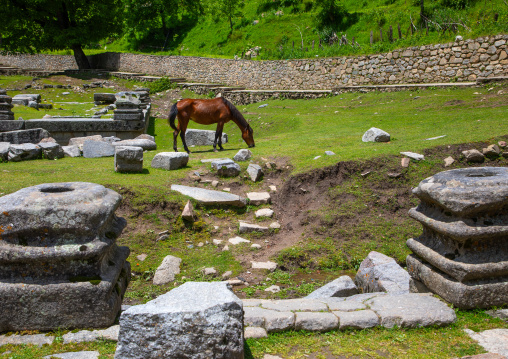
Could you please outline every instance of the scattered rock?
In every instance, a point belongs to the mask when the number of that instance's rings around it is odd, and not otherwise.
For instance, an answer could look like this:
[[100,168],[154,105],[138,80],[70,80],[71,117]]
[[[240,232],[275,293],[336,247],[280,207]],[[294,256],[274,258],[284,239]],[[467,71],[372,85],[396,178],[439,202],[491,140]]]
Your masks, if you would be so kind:
[[507,144],[505,141],[499,141],[498,144],[499,147],[504,148],[508,145]]
[[141,254],[137,256],[136,255],[136,259],[140,261],[144,261],[147,257],[147,254],[143,254],[145,253]]
[[254,205],[269,204],[271,201],[271,197],[269,193],[267,192],[249,192],[248,194],[247,192],[247,197],[252,205]]
[[262,217],[272,218],[274,213],[274,211],[268,208],[262,208],[264,209],[257,210],[255,213],[256,218],[264,218]]
[[268,335],[265,329],[260,327],[245,327],[244,332],[244,338],[246,339],[253,338],[257,339],[262,338],[266,338]]
[[330,297],[346,297],[358,294],[358,290],[352,279],[348,276],[341,276],[333,281],[318,289],[314,291],[305,297],[307,299],[319,298]]
[[269,261],[265,262],[259,262],[251,261],[252,267],[252,269],[266,269],[270,271],[274,271],[277,267],[277,264],[274,262]]
[[154,285],[161,285],[166,284],[173,281],[175,277],[175,275],[180,273],[180,265],[182,261],[180,258],[169,255],[163,259],[161,265],[157,269],[154,276],[153,281]]
[[246,199],[239,196],[233,194],[199,188],[195,187],[191,187],[179,185],[172,185],[171,189],[178,192],[182,194],[190,197],[203,204],[208,205],[229,205],[237,207],[246,207]]
[[70,146],[62,146],[63,154],[64,152],[64,157],[81,157],[81,152],[78,146],[74,145]]
[[223,279],[227,279],[231,277],[233,273],[231,272],[233,271],[227,271],[223,273],[222,276]]
[[87,140],[83,143],[83,157],[90,158],[111,157],[115,155],[115,147],[108,143],[103,141]]
[[266,292],[277,293],[281,291],[280,287],[276,285],[273,285],[269,287],[264,290]]
[[406,157],[405,157],[401,159],[401,165],[403,168],[407,168],[409,166],[410,162],[410,158]]
[[239,227],[239,233],[243,233],[260,232],[266,232],[270,229],[267,227],[265,227],[254,224],[252,224],[244,222],[240,222]]
[[229,160],[222,160],[214,161],[211,163],[211,167],[216,170],[218,175],[221,177],[235,177],[239,175],[241,170],[240,166],[236,163],[234,161],[227,159]]
[[425,139],[426,140],[434,140],[446,137],[446,135],[441,135],[443,136],[438,136]]
[[163,152],[156,154],[151,163],[151,168],[158,168],[168,170],[176,170],[185,167],[189,161],[189,157],[188,153],[184,152]]
[[463,156],[464,155],[466,162],[480,163],[484,162],[485,158],[485,157],[482,153],[475,149],[471,149],[473,150],[462,151]]
[[444,166],[447,167],[451,166],[455,161],[453,158],[453,157],[450,156],[444,159]]
[[250,243],[251,241],[237,236],[229,239],[228,242],[233,245],[237,245],[243,243]]
[[213,187],[217,187],[219,185],[219,181],[215,180],[214,179],[211,183],[211,184]]
[[277,222],[272,222],[269,227],[271,229],[280,229],[281,227],[280,223],[276,221]]
[[94,136],[79,137],[71,138],[69,141],[68,145],[71,146],[78,146],[82,151],[85,140],[86,141],[103,141],[103,137],[100,135],[92,135]]
[[114,167],[116,172],[137,172],[139,173],[143,171],[143,150],[141,147],[125,146],[115,146]]
[[263,105],[259,105],[258,108],[263,108],[268,106],[268,104],[261,104]]
[[508,309],[496,309],[498,310],[494,310],[486,311],[487,314],[493,317],[501,319],[508,322]]
[[407,157],[408,157],[417,161],[424,160],[424,155],[418,154],[419,153],[407,152],[401,152],[399,153]]
[[41,148],[43,157],[44,158],[51,160],[59,159],[64,157],[64,153],[61,147],[58,143],[50,142],[43,142],[38,145]]
[[212,240],[213,244],[218,245],[222,244],[223,240],[215,239]]
[[387,176],[390,178],[397,178],[401,177],[402,174],[397,172],[391,172],[387,173]]
[[500,150],[498,146],[494,144],[482,149],[482,151],[484,156],[491,159],[494,159],[500,156]]
[[204,268],[202,271],[202,273],[206,276],[215,276],[217,273],[216,269],[212,267],[207,267],[209,268]]
[[256,164],[249,164],[248,168],[247,169],[247,173],[250,179],[254,182],[256,182],[262,179],[264,174],[263,170],[262,170],[261,166],[260,166]]
[[20,161],[27,160],[37,159],[41,157],[41,151],[40,147],[34,144],[30,143],[25,143],[23,144],[15,145],[10,145],[9,150],[7,157],[8,157],[8,161],[16,162]]
[[239,161],[239,162],[248,160],[252,157],[252,153],[250,150],[246,149],[242,149],[238,151],[238,152],[233,158],[234,161]]
[[486,330],[482,332],[475,333],[475,332],[469,329],[464,329],[465,332],[474,340],[487,351],[493,353],[503,355],[508,358],[508,329],[496,329]]
[[362,141],[365,142],[389,142],[390,140],[390,134],[380,129],[373,127],[372,127],[363,134]]
[[270,191],[275,192],[277,191],[277,189],[275,185],[270,185],[269,187]]
[[153,142],[155,142],[155,137],[148,134],[142,134],[138,136],[134,139],[136,140],[141,139],[149,140]]
[[313,158],[315,159],[313,160],[316,160],[320,158],[321,158],[321,156],[317,156]]
[[181,218],[190,222],[195,222],[197,219],[197,215],[196,215],[192,204],[190,200],[189,200],[185,206],[181,216],[183,217]]
[[325,151],[325,154],[329,156],[332,156],[336,154],[332,151]]
[[52,336],[47,336],[44,334],[24,335],[20,335],[15,334],[11,335],[0,335],[0,347],[4,345],[10,344],[17,345],[25,344],[27,345],[31,344],[32,345],[36,345],[40,347],[46,344],[51,345],[56,337]]
[[252,243],[251,248],[256,249],[260,249],[263,247],[259,244],[253,244]]
[[409,282],[410,276],[405,270],[396,263],[394,259],[372,250],[361,264],[355,278],[355,281],[358,287],[365,293],[380,292],[395,293],[399,294],[404,293],[409,293]]

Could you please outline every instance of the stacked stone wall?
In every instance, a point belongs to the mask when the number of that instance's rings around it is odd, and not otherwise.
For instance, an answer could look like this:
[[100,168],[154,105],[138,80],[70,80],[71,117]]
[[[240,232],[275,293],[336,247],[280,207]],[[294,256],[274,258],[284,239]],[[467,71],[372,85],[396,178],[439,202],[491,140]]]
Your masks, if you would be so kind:
[[[94,67],[114,71],[134,72],[159,76],[182,77],[195,82],[222,83],[231,86],[241,86],[251,89],[277,89],[281,90],[312,89],[330,89],[347,85],[459,82],[475,81],[479,77],[491,77],[508,76],[508,34],[450,43],[407,48],[386,53],[363,56],[267,61],[220,59],[194,57],[149,55],[122,53],[105,53],[89,57]],[[25,68],[39,68],[50,71],[77,68],[73,56],[35,55],[8,55],[0,55],[0,64]]]

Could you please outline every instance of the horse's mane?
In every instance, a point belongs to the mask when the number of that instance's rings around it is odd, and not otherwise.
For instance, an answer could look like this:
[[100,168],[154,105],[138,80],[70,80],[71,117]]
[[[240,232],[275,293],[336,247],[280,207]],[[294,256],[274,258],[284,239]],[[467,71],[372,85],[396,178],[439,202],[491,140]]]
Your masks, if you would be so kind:
[[224,103],[228,108],[230,111],[233,118],[237,120],[239,125],[243,126],[243,127],[248,129],[251,130],[250,126],[238,109],[229,101],[225,98],[221,97]]

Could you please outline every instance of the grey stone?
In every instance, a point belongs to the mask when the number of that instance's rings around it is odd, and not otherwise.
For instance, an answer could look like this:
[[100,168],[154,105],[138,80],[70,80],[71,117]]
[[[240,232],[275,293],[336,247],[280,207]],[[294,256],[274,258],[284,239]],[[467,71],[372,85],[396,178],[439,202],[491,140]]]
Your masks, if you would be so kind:
[[103,115],[107,113],[108,112],[108,108],[105,108],[101,109],[95,112],[94,115]]
[[455,161],[453,158],[453,157],[450,156],[444,159],[444,166],[447,167],[451,166]]
[[500,148],[495,144],[491,145],[490,144],[487,148],[483,148],[482,151],[484,156],[493,159],[499,157],[500,153]]
[[46,336],[45,334],[23,335],[14,334],[12,335],[0,335],[0,347],[7,344],[18,345],[24,344],[29,345],[34,345],[41,346],[46,344],[51,345],[56,337],[52,336]]
[[[388,294],[384,292],[374,292],[372,293],[365,293],[359,294],[344,298],[345,301],[348,302],[363,303],[369,299],[370,299],[382,296],[387,296]],[[329,299],[333,299],[335,298],[331,298]],[[321,301],[323,301],[322,298]]]
[[476,333],[469,329],[463,330],[474,340],[487,351],[493,353],[502,355],[508,358],[508,329],[491,329]]
[[171,189],[178,192],[182,194],[190,197],[203,204],[208,205],[229,205],[237,207],[246,207],[246,199],[236,195],[219,191],[208,190],[200,188],[195,187],[191,187],[179,185],[172,185]]
[[244,337],[245,339],[254,338],[254,339],[265,338],[268,336],[266,331],[264,328],[260,327],[245,327],[244,332]]
[[104,141],[102,136],[100,135],[92,135],[94,136],[79,137],[75,137],[70,139],[68,145],[71,146],[78,146],[82,151],[83,146],[85,141]]
[[100,354],[98,351],[80,351],[78,352],[69,352],[57,354],[53,354],[43,357],[43,359],[59,358],[60,359],[98,359]]
[[255,205],[267,204],[271,203],[271,197],[269,193],[267,192],[249,192],[247,194],[250,204]]
[[37,145],[41,148],[43,157],[44,158],[51,160],[59,159],[64,157],[64,153],[60,145],[56,143],[50,142],[42,142]]
[[231,159],[227,158],[214,158],[210,159],[203,159],[202,158],[201,163],[211,163],[217,161],[229,161],[234,162]]
[[366,131],[363,136],[362,139],[363,142],[389,142],[390,140],[390,135],[386,132],[380,129],[373,127]]
[[123,91],[115,94],[115,96],[116,102],[130,104],[137,106],[141,105],[140,94],[134,91]]
[[216,269],[212,267],[207,267],[209,268],[204,268],[202,271],[203,275],[208,276],[215,276],[217,274],[217,270]]
[[148,139],[131,139],[133,140],[129,140],[117,141],[112,143],[113,146],[128,146],[141,147],[142,149],[147,151],[152,150],[156,150],[157,148],[156,144],[155,142]]
[[265,262],[261,262],[251,261],[251,265],[252,269],[265,269],[270,271],[274,271],[277,267],[277,264],[274,262],[269,261]]
[[264,290],[266,292],[276,293],[280,292],[281,288],[280,287],[276,285],[273,285],[269,287]]
[[270,229],[267,227],[265,227],[254,224],[252,224],[244,222],[240,222],[239,227],[239,233],[243,233],[260,232],[266,232]]
[[339,321],[336,315],[331,313],[323,312],[322,313],[316,312],[296,312],[295,315],[295,329],[298,330],[321,331],[328,331],[337,328],[339,325]]
[[0,142],[0,161],[6,161],[8,160],[8,156],[10,145],[10,143],[8,142]]
[[358,287],[362,289],[364,293],[375,292],[400,293],[409,293],[409,281],[410,277],[408,273],[397,264],[394,259],[377,252],[373,251],[368,254],[366,259],[361,263],[355,278],[355,281]]
[[271,223],[269,227],[269,228],[274,230],[276,229],[280,229],[281,227],[280,223],[276,221],[272,223]]
[[90,158],[111,157],[115,155],[115,147],[109,143],[102,141],[86,140],[83,145],[83,157]]
[[462,153],[465,158],[466,162],[480,163],[484,162],[485,158],[485,157],[482,153],[475,149],[471,149],[473,150],[462,151]]
[[[207,130],[187,129],[185,136],[186,142],[188,146],[206,146],[213,145],[215,138],[216,131]],[[228,137],[226,133],[222,133],[222,144],[228,143]]]
[[32,101],[36,101],[34,102],[39,103],[41,102],[41,95],[39,94],[20,94],[16,95],[12,98],[13,102],[11,103],[14,103],[15,99],[24,98],[28,98]]
[[357,311],[352,311],[346,312],[336,311],[332,312],[339,318],[340,326],[338,327],[342,330],[347,329],[362,329],[371,328],[379,325],[379,319],[375,312],[368,310],[361,310]]
[[163,259],[161,265],[157,269],[154,275],[153,282],[156,285],[161,285],[169,283],[174,281],[175,275],[180,273],[180,265],[183,259],[169,255]]
[[225,160],[219,160],[211,162],[211,167],[216,170],[218,175],[222,177],[235,177],[239,175],[241,170],[240,166],[232,160],[227,159]]
[[169,358],[185,357],[199,359],[211,358],[234,359],[244,358],[243,328],[243,310],[242,301],[235,296],[226,283],[220,282],[205,283],[187,282],[179,287],[143,305],[134,306],[123,312],[120,318],[120,333],[115,358],[122,359],[147,359],[164,357]]
[[274,212],[274,211],[268,208],[262,208],[264,209],[257,210],[255,213],[256,218],[261,218],[265,217],[270,218],[273,216]]
[[16,162],[20,161],[27,160],[37,159],[41,157],[41,149],[39,146],[29,143],[23,143],[25,144],[14,145],[10,145],[9,150],[8,157],[8,161]]
[[250,243],[251,241],[237,236],[229,239],[228,242],[233,245],[237,245],[243,243]]
[[196,215],[192,204],[191,201],[188,201],[184,208],[184,209],[181,216],[182,216],[182,219],[193,222],[197,220],[197,215]]
[[323,303],[327,305],[330,311],[336,311],[347,312],[361,310],[366,309],[366,306],[360,302],[350,301],[343,300],[346,298],[332,297],[327,298],[319,298],[318,300]]
[[413,278],[411,278],[409,283],[409,287],[410,293],[431,293],[431,291],[421,282],[420,281]]
[[248,168],[247,169],[247,173],[250,179],[254,182],[260,181],[263,178],[264,174],[263,170],[262,170],[261,166],[260,166],[256,164],[249,164]]
[[325,151],[325,154],[329,156],[332,156],[336,154],[332,151]]
[[508,321],[508,309],[496,309],[498,310],[494,310],[486,311],[486,313],[493,317],[501,319],[505,321]]
[[83,330],[75,333],[71,332],[67,333],[62,336],[64,344],[74,343],[89,342],[96,341],[101,339],[105,339],[114,341],[118,341],[119,325],[116,325],[109,328],[102,330],[95,330],[91,331],[87,330]]
[[114,164],[115,172],[143,172],[143,150],[141,147],[125,146],[115,146]]
[[8,142],[12,144],[20,144],[29,143],[36,144],[40,142],[44,138],[49,138],[49,133],[44,129],[40,128],[31,129],[5,132],[0,133],[0,142]]
[[112,93],[94,93],[93,97],[94,101],[94,102],[98,102],[106,104],[113,104],[116,100],[116,95]]
[[147,134],[142,134],[138,136],[134,139],[136,140],[141,139],[149,140],[153,142],[155,142],[155,137],[151,135]]
[[28,103],[28,107],[38,109],[38,107],[39,107],[37,102],[33,101],[29,101]]
[[282,312],[264,309],[259,307],[244,307],[244,324],[250,326],[260,327],[264,327],[268,333],[282,331],[294,328],[295,321],[295,317],[294,313],[290,312]]
[[418,154],[419,153],[407,152],[400,152],[400,154],[401,154],[417,161],[424,160],[424,155]]
[[155,155],[151,163],[151,168],[158,168],[168,170],[176,170],[185,167],[189,161],[189,157],[188,153],[182,152],[162,152]]
[[74,145],[70,146],[62,146],[63,154],[64,152],[64,157],[81,157],[81,152],[78,146]]
[[318,300],[307,299],[305,298],[298,299],[290,299],[282,300],[266,301],[261,303],[261,307],[265,309],[273,310],[281,312],[321,312],[328,311],[328,306],[324,303]]
[[378,297],[366,301],[366,304],[379,316],[381,326],[389,328],[396,326],[413,328],[431,326],[444,326],[455,322],[456,318],[454,310],[450,308],[443,302],[429,294],[420,294],[410,293],[402,295],[390,295]]
[[358,294],[358,290],[352,279],[348,276],[342,276],[330,282],[309,294],[304,298],[310,299],[328,297],[347,297],[353,295]]
[[125,220],[116,216],[114,212],[120,204],[121,198],[119,194],[100,185],[80,182],[44,184],[23,189],[12,194],[0,197],[0,207],[4,213],[0,217],[0,225],[4,230],[0,246],[0,331],[39,330],[53,330],[59,328],[87,328],[108,327],[113,323],[120,308],[123,295],[130,277],[130,266],[126,259],[129,255],[129,248],[116,246],[116,241],[126,224]]
[[242,149],[237,152],[237,153],[233,158],[234,161],[239,161],[239,162],[248,160],[252,157],[252,153],[250,150],[246,149]]

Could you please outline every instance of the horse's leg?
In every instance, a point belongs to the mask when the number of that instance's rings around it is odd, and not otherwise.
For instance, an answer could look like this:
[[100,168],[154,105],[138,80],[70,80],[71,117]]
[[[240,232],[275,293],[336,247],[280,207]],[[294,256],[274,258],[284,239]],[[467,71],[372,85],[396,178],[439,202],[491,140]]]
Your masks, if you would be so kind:
[[222,136],[224,124],[223,122],[219,122],[217,127],[216,140],[218,136],[218,142],[219,148],[220,150],[224,150],[224,149],[222,145]]
[[184,148],[184,150],[188,153],[190,153],[190,151],[187,146],[185,136],[186,131],[187,127],[187,123],[182,122],[180,130],[181,130],[180,135]]
[[173,132],[173,137],[174,141],[173,148],[175,152],[179,152],[177,150],[177,138],[180,131],[178,129]]

